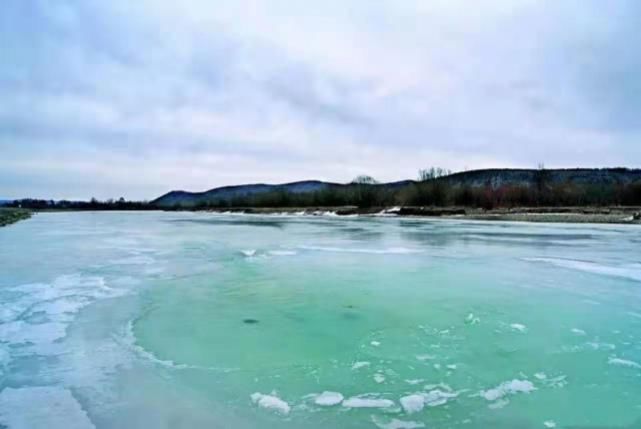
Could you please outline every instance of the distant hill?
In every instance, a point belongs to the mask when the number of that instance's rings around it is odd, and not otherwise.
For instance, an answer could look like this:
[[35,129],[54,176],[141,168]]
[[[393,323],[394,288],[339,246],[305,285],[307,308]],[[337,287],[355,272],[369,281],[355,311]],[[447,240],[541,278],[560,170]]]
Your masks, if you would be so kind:
[[[539,186],[543,182],[548,185],[554,185],[567,183],[578,185],[627,185],[637,182],[641,182],[641,169],[612,168],[596,169],[577,168],[576,169],[491,169],[475,170],[457,173],[431,180],[444,181],[454,188],[460,187],[497,189],[506,186],[513,186],[532,187]],[[188,207],[194,207],[200,204],[226,201],[273,192],[281,192],[295,194],[312,193],[332,189],[343,189],[352,185],[312,180],[280,184],[253,184],[221,187],[202,192],[172,191],[158,198],[150,203],[156,207],[165,208],[177,206]],[[388,189],[394,191],[399,190],[417,182],[412,180],[406,180],[398,182],[384,183],[369,186]]]
[[[350,185],[312,180],[280,184],[252,184],[221,187],[202,192],[172,191],[152,201],[151,204],[160,207],[172,207],[178,205],[185,207],[192,207],[202,203],[208,203],[220,201],[230,201],[234,199],[272,192],[283,192],[295,194],[317,192],[333,188],[337,189],[346,187]],[[409,180],[396,182],[373,185],[376,186],[395,188],[401,188],[413,182]]]
[[546,184],[553,185],[568,183],[579,185],[627,185],[641,180],[641,169],[611,168],[595,169],[577,168],[573,169],[492,169],[473,170],[453,174],[442,179],[447,181],[454,186],[468,186],[474,188],[490,186],[493,190],[503,186],[536,186],[542,179]]

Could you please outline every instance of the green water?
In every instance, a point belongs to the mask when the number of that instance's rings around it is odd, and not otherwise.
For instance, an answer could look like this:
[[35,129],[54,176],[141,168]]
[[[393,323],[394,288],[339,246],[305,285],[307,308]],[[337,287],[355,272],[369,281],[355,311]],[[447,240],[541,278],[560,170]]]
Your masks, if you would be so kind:
[[[552,225],[385,218],[273,217],[180,213],[45,213],[0,231],[0,423],[10,428],[385,428],[452,428],[639,427],[641,404],[641,228],[632,226]],[[334,392],[324,405],[317,403],[318,393]]]

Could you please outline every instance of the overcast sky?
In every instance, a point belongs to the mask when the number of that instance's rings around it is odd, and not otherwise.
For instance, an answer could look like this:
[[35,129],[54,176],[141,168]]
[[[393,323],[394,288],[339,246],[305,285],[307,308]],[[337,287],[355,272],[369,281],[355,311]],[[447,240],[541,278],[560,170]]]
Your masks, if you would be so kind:
[[416,177],[418,168],[438,166],[456,170],[490,167],[533,167],[542,162],[549,167],[641,165],[641,1],[525,0],[324,0],[320,1],[182,0],[178,1],[126,0],[4,0],[0,9],[0,197],[101,198],[151,199],[171,189],[199,191],[222,185],[252,182],[284,182],[311,178],[343,182],[365,173],[385,181]]

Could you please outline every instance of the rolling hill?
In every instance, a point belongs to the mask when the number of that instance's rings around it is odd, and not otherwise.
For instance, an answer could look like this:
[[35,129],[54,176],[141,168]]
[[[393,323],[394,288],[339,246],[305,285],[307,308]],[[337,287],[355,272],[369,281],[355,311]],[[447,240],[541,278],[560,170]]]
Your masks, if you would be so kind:
[[[641,169],[613,168],[593,169],[578,168],[574,169],[490,169],[474,170],[456,173],[432,180],[443,181],[452,187],[487,188],[496,189],[506,186],[534,187],[544,183],[548,185],[555,185],[567,183],[577,185],[627,185],[637,182],[641,182]],[[272,192],[281,192],[293,194],[311,193],[331,189],[345,188],[353,185],[311,180],[280,184],[253,184],[219,187],[203,192],[171,191],[153,200],[151,204],[160,208],[166,208],[178,206],[187,208],[196,206],[200,204],[225,201]],[[382,187],[394,191],[399,190],[417,182],[412,180],[399,181],[365,186]]]

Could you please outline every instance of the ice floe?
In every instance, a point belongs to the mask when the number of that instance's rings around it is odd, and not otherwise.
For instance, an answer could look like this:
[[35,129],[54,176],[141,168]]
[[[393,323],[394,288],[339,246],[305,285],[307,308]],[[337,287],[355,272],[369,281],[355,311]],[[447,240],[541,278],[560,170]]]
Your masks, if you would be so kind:
[[488,401],[494,401],[502,398],[505,396],[520,393],[529,393],[537,389],[533,384],[533,383],[527,380],[521,380],[515,379],[510,381],[504,382],[497,387],[480,392],[480,395]]
[[433,384],[429,384],[424,386],[424,389],[429,391],[431,390],[440,389],[444,390],[448,392],[453,392],[453,389],[447,384],[440,382],[442,383]]
[[351,368],[353,370],[355,370],[369,366],[370,366],[370,362],[366,361],[356,361],[358,362],[354,362]]
[[419,394],[408,395],[400,398],[400,402],[403,409],[406,413],[410,414],[422,411],[425,405],[425,401],[423,395]]
[[513,323],[509,326],[514,330],[520,332],[525,332],[527,329],[528,328],[524,325],[519,323]]
[[357,396],[346,399],[342,402],[342,405],[347,408],[392,408],[395,404],[392,400],[386,399],[382,399],[365,395],[361,396]]
[[427,354],[423,354],[419,355],[416,355],[415,358],[420,361],[423,361],[435,359],[435,356]]
[[608,360],[608,364],[628,367],[635,368],[641,368],[641,364],[638,363],[634,361],[614,357],[610,357]]
[[474,325],[480,323],[480,318],[476,317],[473,313],[469,313],[466,318],[465,321],[466,324]]
[[401,405],[404,411],[409,414],[421,411],[425,406],[434,407],[446,404],[449,400],[458,396],[459,393],[447,392],[437,389],[427,392],[422,392],[416,393],[402,397],[400,400]]
[[589,342],[585,344],[594,350],[615,350],[617,346],[611,343],[593,342]]
[[567,376],[565,375],[560,375],[555,377],[549,378],[544,381],[544,383],[547,387],[556,388],[561,388],[567,385]]
[[448,402],[449,400],[458,396],[458,393],[446,392],[436,389],[423,394],[424,399],[426,405],[430,407],[434,407],[442,405]]
[[273,392],[269,395],[256,392],[251,395],[252,402],[262,408],[269,409],[284,415],[288,415],[291,409],[288,403],[276,396]]
[[316,395],[314,401],[316,405],[323,406],[332,406],[340,404],[344,399],[343,395],[341,393],[329,391],[325,391],[320,394]]
[[379,383],[383,383],[385,380],[385,376],[381,373],[375,373],[373,377],[375,382],[381,384]]

